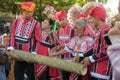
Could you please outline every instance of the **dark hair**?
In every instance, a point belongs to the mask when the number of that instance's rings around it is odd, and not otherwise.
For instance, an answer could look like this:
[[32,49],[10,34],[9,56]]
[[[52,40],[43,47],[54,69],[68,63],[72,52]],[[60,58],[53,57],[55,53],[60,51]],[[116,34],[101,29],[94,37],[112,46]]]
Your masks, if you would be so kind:
[[9,26],[6,26],[5,29],[5,33],[9,34],[10,33],[10,29]]
[[2,34],[4,34],[4,23],[2,22],[0,22],[0,29]]
[[49,24],[51,25],[55,22],[51,19],[47,18],[44,19],[47,20],[48,20]]
[[105,20],[101,19],[102,22],[105,22]]

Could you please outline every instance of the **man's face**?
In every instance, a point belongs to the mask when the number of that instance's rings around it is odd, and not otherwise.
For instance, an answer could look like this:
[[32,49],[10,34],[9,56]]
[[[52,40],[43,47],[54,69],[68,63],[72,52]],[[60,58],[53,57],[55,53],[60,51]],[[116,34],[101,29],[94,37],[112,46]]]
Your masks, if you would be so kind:
[[31,18],[33,16],[34,12],[35,11],[29,11],[23,10],[23,17],[27,20]]
[[95,28],[96,27],[97,29],[98,25],[99,19],[96,17],[92,17]]
[[96,28],[94,24],[93,18],[89,18],[88,20],[88,24],[94,31]]

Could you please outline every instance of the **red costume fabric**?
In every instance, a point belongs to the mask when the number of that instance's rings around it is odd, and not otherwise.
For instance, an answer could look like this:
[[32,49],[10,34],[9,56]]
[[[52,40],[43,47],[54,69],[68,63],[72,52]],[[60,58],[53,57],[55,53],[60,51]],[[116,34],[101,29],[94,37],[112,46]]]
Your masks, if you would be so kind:
[[[12,46],[16,49],[25,51],[29,52],[33,52],[36,51],[36,47],[40,44],[40,39],[41,41],[40,36],[40,25],[36,20],[32,18],[29,20],[27,20],[27,21],[22,18],[18,18],[20,19],[15,20],[12,25],[11,41],[11,46]],[[35,35],[35,37],[32,36]]]
[[[93,38],[92,38],[88,36],[82,37],[79,39],[80,38],[76,36],[74,37],[73,37],[67,45],[66,45],[64,49],[68,52],[72,54],[74,56],[78,55],[76,53],[76,48],[77,50],[80,54],[79,53],[80,58],[83,58],[87,56],[85,55],[92,55],[88,53],[85,53],[93,48],[93,44],[94,42]],[[69,80],[79,80],[79,79],[80,75],[74,73],[73,72],[70,76]],[[80,80],[88,80],[89,74],[89,69],[90,71],[89,67],[90,68],[88,65],[88,71],[86,75],[81,77],[81,79]],[[81,40],[80,44],[77,46],[78,42],[78,40]]]
[[[101,25],[103,26],[98,26],[97,29],[95,36],[95,40],[94,45],[93,52],[92,56],[89,56],[89,58],[92,64],[90,73],[92,77],[98,78],[101,79],[107,79],[109,80],[110,78],[111,73],[110,75],[111,69],[111,64],[107,55],[107,50],[108,46],[105,41],[104,36],[110,29],[110,26],[106,25]],[[98,6],[96,7],[92,10],[90,14],[92,17],[96,17],[101,20],[105,20],[106,18],[106,11],[104,7],[102,6]]]
[[[63,45],[68,43],[74,34],[73,32],[73,28],[69,25],[68,24],[65,28],[61,27],[60,28],[58,31],[58,38],[61,44]],[[69,54],[66,54],[60,58],[64,58],[62,59],[67,58],[65,59],[70,58],[71,58],[71,55]]]
[[91,73],[90,71],[91,76],[98,78],[105,79],[110,79],[110,77],[111,73],[110,75],[111,69],[111,64],[107,55],[107,48],[108,46],[105,41],[104,36],[110,29],[111,28],[107,25],[103,25],[103,26],[98,27],[95,37],[95,39],[93,51],[93,55],[91,56],[89,56],[90,61],[93,63],[91,67]]
[[[59,42],[58,41],[60,47],[61,46],[62,46],[69,42],[69,41],[71,38],[72,37],[71,34],[75,34],[74,33],[73,29],[69,24],[64,27],[61,26],[56,34],[57,37]],[[61,80],[61,78],[59,70],[54,68],[51,68],[50,71],[50,75],[55,77],[52,78],[54,79],[52,80]],[[67,18],[67,14],[65,10],[63,10],[61,11],[56,13],[56,15],[55,15],[58,21],[60,21],[63,17],[66,18]],[[67,59],[70,59],[71,58],[71,54],[65,54],[67,55],[62,55],[57,58]],[[53,75],[53,73],[54,73],[54,74]]]
[[[48,55],[49,51],[49,48],[43,45],[39,45],[37,49],[37,53],[40,55],[44,56],[48,56],[49,54]],[[36,64],[36,75],[37,79],[42,75],[44,71],[46,71],[47,68],[48,67],[40,64]],[[41,38],[41,42],[45,42],[47,39],[48,38],[48,34],[47,34],[43,31],[42,30]]]
[[[37,48],[40,44],[41,36],[40,32],[41,33],[40,23],[34,19],[34,18],[30,16],[30,18],[28,19],[23,18],[26,16],[23,15],[22,17],[14,20],[12,26],[11,39],[10,46],[13,46],[11,47],[17,50],[22,50],[22,51],[34,53],[37,52]],[[25,69],[28,74],[29,79],[33,79],[35,78],[34,69],[34,64],[32,63],[30,64],[25,61],[17,60],[19,61],[15,61],[15,65],[14,69],[15,73],[15,79],[19,80],[20,79],[22,80],[24,77],[24,73]],[[21,9],[27,11],[34,11],[35,5],[33,2],[23,2],[21,5]],[[19,63],[23,62],[25,65]],[[28,69],[29,66],[30,70],[26,70]],[[19,67],[22,67],[20,70]],[[28,67],[24,66],[27,65]],[[16,74],[17,72],[18,74]],[[19,73],[18,72],[19,70]],[[31,74],[33,75],[30,75]]]
[[95,35],[95,33],[90,26],[86,26],[86,28],[84,32],[85,35],[88,36],[94,37]]

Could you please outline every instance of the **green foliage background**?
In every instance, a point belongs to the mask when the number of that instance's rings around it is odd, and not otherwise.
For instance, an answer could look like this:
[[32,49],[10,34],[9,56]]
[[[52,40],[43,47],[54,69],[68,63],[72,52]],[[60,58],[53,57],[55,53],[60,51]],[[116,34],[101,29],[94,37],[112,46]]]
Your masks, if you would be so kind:
[[[15,4],[15,2],[18,2],[31,1],[35,2],[37,6],[35,10],[35,16],[40,22],[42,19],[42,12],[44,8],[48,5],[51,5],[52,6],[58,11],[63,9],[68,10],[71,6],[75,5],[82,6],[86,3],[92,1],[96,1],[94,0],[0,0],[0,12],[3,12],[1,13],[0,14],[0,16],[4,17],[2,16],[4,15],[11,16],[12,13],[12,16],[18,15],[20,13],[19,4]],[[108,0],[97,0],[104,3]]]

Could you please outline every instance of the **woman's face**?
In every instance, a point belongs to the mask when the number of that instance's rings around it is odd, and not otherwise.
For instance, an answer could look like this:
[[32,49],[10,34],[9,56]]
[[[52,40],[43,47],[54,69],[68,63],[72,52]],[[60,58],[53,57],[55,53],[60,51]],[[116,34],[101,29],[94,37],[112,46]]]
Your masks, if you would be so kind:
[[83,36],[84,34],[85,27],[84,29],[84,27],[80,27],[77,23],[74,23],[74,27],[75,35],[78,36]]
[[48,20],[46,18],[42,23],[42,29],[47,29],[51,27],[51,26]]

